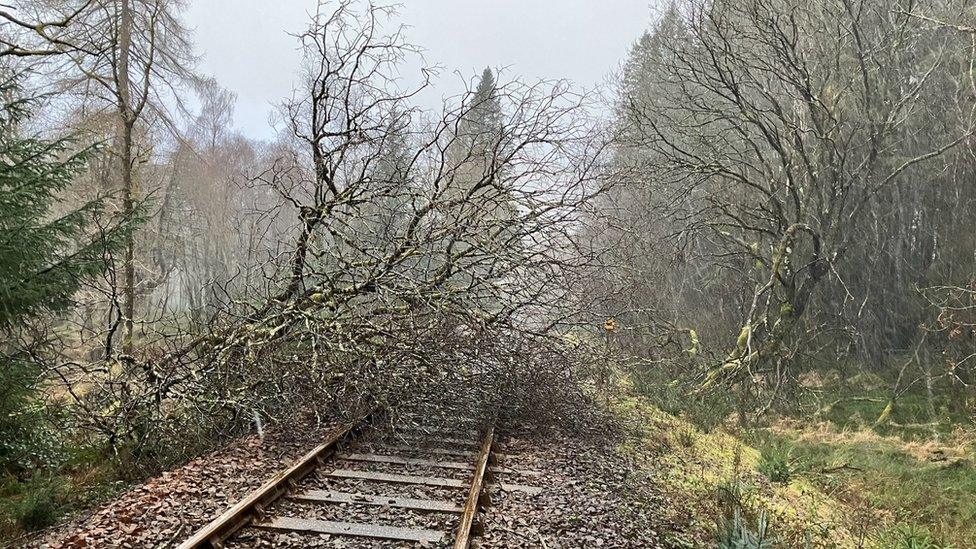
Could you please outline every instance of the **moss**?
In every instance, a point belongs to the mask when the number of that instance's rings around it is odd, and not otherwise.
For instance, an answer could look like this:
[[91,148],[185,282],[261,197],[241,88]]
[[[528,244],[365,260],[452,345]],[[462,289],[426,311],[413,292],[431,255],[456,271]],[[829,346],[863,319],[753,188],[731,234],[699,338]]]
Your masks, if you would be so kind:
[[747,346],[751,332],[751,325],[747,325],[743,326],[738,337],[736,341],[736,347],[739,357],[744,352]]
[[[706,434],[684,420],[663,412],[642,398],[627,398],[619,404],[617,411],[633,436],[622,444],[621,451],[636,452],[650,446],[656,453],[656,474],[671,497],[690,510],[702,535],[714,535],[714,525],[720,522],[720,506],[716,495],[731,482],[739,486],[738,494],[746,508],[755,517],[762,511],[768,514],[772,528],[791,546],[810,540],[810,547],[856,547],[856,542],[846,522],[851,510],[844,503],[830,496],[818,486],[805,480],[795,479],[785,484],[773,484],[755,470],[761,459],[761,452],[720,428]],[[690,437],[694,444],[686,445],[680,442],[680,437]]]
[[841,431],[825,427],[815,430],[808,425],[803,428],[779,427],[772,432],[775,439],[791,444],[795,456],[805,464],[813,488],[829,488],[849,507],[866,507],[869,514],[876,518],[872,534],[879,537],[889,530],[920,528],[933,540],[934,546],[953,544],[958,547],[967,547],[976,536],[976,502],[971,495],[976,492],[976,470],[973,466],[972,434],[960,433],[957,440],[939,444],[929,441],[906,442],[899,437],[880,435],[871,430]]
[[695,357],[698,353],[700,348],[700,344],[698,335],[695,329],[688,329],[688,333],[691,345],[686,351],[690,357]]
[[876,426],[884,425],[890,422],[891,416],[894,406],[894,401],[889,400],[887,404],[881,413],[876,420],[875,423]]

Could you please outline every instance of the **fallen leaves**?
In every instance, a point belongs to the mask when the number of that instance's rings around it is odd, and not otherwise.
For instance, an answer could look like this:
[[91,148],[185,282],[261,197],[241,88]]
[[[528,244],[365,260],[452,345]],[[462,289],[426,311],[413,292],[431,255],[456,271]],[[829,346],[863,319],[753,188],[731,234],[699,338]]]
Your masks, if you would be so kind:
[[208,455],[196,459],[177,469],[163,473],[136,486],[82,518],[43,538],[29,543],[27,547],[46,548],[72,548],[103,547],[122,548],[173,547],[210,521],[232,503],[259,486],[269,477],[307,450],[308,446],[323,437],[328,428],[308,430],[305,439],[295,438],[293,434],[279,437],[269,436],[262,440],[257,437],[246,437]]

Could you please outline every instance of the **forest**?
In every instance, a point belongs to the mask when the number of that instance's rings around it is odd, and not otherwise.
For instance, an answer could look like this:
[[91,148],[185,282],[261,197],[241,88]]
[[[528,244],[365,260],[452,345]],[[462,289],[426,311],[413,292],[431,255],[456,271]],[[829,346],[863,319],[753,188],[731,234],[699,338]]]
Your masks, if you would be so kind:
[[[193,29],[185,17],[191,0],[0,0],[0,547],[168,547],[184,541],[339,424],[382,409],[377,429],[424,421],[456,426],[470,419],[489,424],[512,462],[528,455],[546,491],[525,503],[502,487],[482,513],[480,547],[976,548],[976,4],[968,0],[679,0],[645,3],[648,24],[594,87],[495,66],[469,73],[428,58],[401,6],[362,0],[307,0],[305,27],[287,37],[298,67],[290,95],[277,99],[266,139],[244,134],[235,124],[239,95],[201,69],[197,35],[219,31],[220,20]],[[261,535],[237,547],[314,546]],[[387,547],[344,544],[323,533],[320,547]],[[430,105],[445,80],[461,87]],[[541,2],[555,19],[570,7]],[[613,17],[615,1],[597,9]]]

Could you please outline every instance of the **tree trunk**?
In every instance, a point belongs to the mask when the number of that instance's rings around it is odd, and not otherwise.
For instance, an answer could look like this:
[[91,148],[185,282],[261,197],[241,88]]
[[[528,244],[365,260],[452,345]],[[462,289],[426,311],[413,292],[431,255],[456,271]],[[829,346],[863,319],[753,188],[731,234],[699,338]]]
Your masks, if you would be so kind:
[[938,440],[939,436],[938,427],[939,422],[934,401],[934,379],[933,379],[931,362],[927,360],[924,367],[927,406],[932,426],[932,435],[934,439]]
[[[135,122],[131,102],[129,67],[132,39],[132,17],[130,0],[121,0],[119,18],[119,49],[117,79],[120,123],[120,140],[121,148],[120,155],[122,186],[122,212],[125,219],[130,219],[134,212],[134,202],[135,192],[133,180],[133,130]],[[123,297],[123,312],[124,322],[122,350],[124,354],[131,354],[133,349],[134,309],[135,296],[134,235],[130,230],[126,237],[124,262]]]

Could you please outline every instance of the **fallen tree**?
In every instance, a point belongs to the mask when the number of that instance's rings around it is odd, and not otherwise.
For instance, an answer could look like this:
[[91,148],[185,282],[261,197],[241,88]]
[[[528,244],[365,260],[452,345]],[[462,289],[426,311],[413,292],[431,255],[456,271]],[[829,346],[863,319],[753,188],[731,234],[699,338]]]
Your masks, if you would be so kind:
[[[586,205],[606,191],[609,181],[599,165],[608,140],[588,110],[588,99],[561,82],[529,84],[513,81],[499,84],[488,70],[473,90],[446,105],[437,117],[413,107],[410,101],[428,85],[432,72],[421,69],[419,86],[403,89],[396,76],[418,51],[403,40],[401,29],[383,30],[393,12],[386,8],[343,2],[333,11],[320,10],[300,39],[303,55],[301,85],[281,109],[283,137],[276,147],[274,161],[247,182],[270,197],[261,215],[285,224],[265,260],[223,286],[225,298],[196,329],[160,329],[138,353],[111,356],[97,385],[76,397],[84,413],[80,426],[106,437],[114,447],[150,455],[163,446],[181,453],[204,441],[248,428],[254,418],[285,419],[299,410],[341,411],[380,403],[393,412],[406,406],[464,399],[515,413],[530,404],[542,418],[543,409],[586,399],[579,387],[580,343],[565,338],[575,301],[568,294],[567,278],[588,261],[574,241]],[[549,417],[570,415],[550,410]]]

